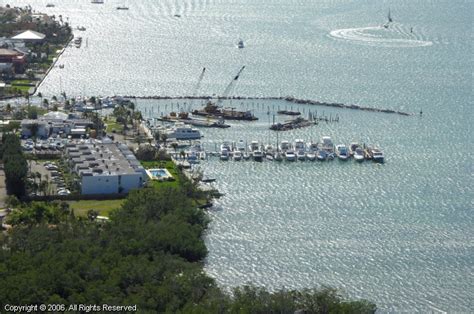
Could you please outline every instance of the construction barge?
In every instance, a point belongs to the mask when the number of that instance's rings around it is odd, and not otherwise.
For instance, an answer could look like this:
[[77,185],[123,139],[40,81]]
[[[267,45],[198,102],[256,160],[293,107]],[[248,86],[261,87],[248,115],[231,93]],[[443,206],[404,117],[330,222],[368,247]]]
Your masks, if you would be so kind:
[[276,114],[287,115],[294,116],[301,115],[301,112],[297,111],[287,110],[280,110],[276,112],[278,113]]
[[203,109],[196,110],[192,111],[193,116],[194,115],[204,116],[217,119],[221,118],[227,120],[239,120],[254,121],[259,119],[253,115],[250,111],[239,111],[234,108],[219,108],[219,106],[209,101]]
[[156,119],[164,122],[170,122],[174,123],[179,122],[199,127],[222,128],[228,128],[231,126],[225,123],[224,118],[220,118],[216,120],[206,119],[206,120],[190,118],[188,112],[182,112],[178,114],[171,112],[169,116],[163,116]]
[[281,131],[286,131],[295,129],[305,127],[311,126],[317,124],[317,121],[311,121],[300,117],[296,118],[296,119],[282,123],[275,123],[270,126],[270,130]]

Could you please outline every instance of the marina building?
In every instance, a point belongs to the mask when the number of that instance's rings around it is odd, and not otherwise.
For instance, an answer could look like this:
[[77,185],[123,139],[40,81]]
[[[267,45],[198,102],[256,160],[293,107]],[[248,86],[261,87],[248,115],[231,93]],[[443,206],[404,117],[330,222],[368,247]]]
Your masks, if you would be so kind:
[[87,135],[87,129],[93,126],[93,123],[87,119],[78,118],[72,115],[57,111],[50,112],[36,119],[25,119],[21,121],[21,136],[27,138],[33,136],[34,128],[36,128],[36,136],[40,138],[46,138],[53,135],[62,136],[80,137]]
[[65,151],[66,158],[69,160],[70,170],[79,177],[81,194],[102,194],[127,193],[132,189],[141,188],[148,178],[146,171],[127,146],[123,144],[92,140],[87,142],[83,141],[74,142],[67,145]]

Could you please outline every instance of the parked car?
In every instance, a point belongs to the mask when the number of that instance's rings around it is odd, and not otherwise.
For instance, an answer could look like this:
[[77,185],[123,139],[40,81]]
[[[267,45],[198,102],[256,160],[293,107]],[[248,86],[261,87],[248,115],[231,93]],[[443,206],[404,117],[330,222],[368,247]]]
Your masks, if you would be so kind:
[[71,194],[71,192],[67,189],[58,189],[57,194],[62,196]]

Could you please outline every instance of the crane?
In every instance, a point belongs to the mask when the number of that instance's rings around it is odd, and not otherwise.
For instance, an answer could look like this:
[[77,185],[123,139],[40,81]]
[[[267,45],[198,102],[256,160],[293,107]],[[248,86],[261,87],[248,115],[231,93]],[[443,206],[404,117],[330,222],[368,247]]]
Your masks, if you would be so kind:
[[227,98],[232,89],[235,87],[236,82],[243,71],[245,67],[244,65],[239,71],[235,77],[233,79],[228,85],[224,91],[221,97],[220,96],[216,104],[220,105],[223,100],[223,99]]
[[206,68],[204,67],[198,79],[197,83],[193,92],[192,96],[197,96],[197,94],[200,88],[201,84],[202,81],[206,70]]

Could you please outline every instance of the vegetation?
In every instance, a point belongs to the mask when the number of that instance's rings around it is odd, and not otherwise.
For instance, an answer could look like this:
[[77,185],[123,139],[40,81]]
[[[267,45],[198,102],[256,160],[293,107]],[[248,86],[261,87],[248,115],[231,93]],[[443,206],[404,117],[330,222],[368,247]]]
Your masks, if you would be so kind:
[[22,197],[25,193],[25,185],[28,168],[27,163],[22,150],[20,140],[18,136],[12,133],[4,133],[2,137],[2,143],[0,149],[0,158],[2,159],[4,166],[6,186],[8,194],[12,194],[18,197]]
[[142,312],[195,313],[292,313],[300,309],[308,313],[373,313],[376,306],[366,301],[347,302],[343,300],[334,289],[268,292],[263,289],[249,286],[234,289],[232,295],[222,292],[212,278],[203,273],[202,262],[208,252],[202,238],[209,220],[204,212],[194,207],[187,196],[188,190],[181,185],[177,188],[144,189],[131,192],[120,208],[109,213],[111,220],[107,222],[98,222],[94,220],[98,213],[90,211],[86,217],[76,217],[67,203],[33,203],[21,206],[10,215],[9,222],[14,226],[8,237],[0,238],[0,271],[2,282],[0,286],[1,304],[33,304],[41,303],[64,304],[110,304],[135,305]]
[[118,199],[116,200],[91,200],[69,201],[68,203],[76,216],[82,217],[86,217],[89,210],[93,210],[98,211],[99,215],[108,217],[110,212],[115,209],[120,208],[125,201],[124,199]]

